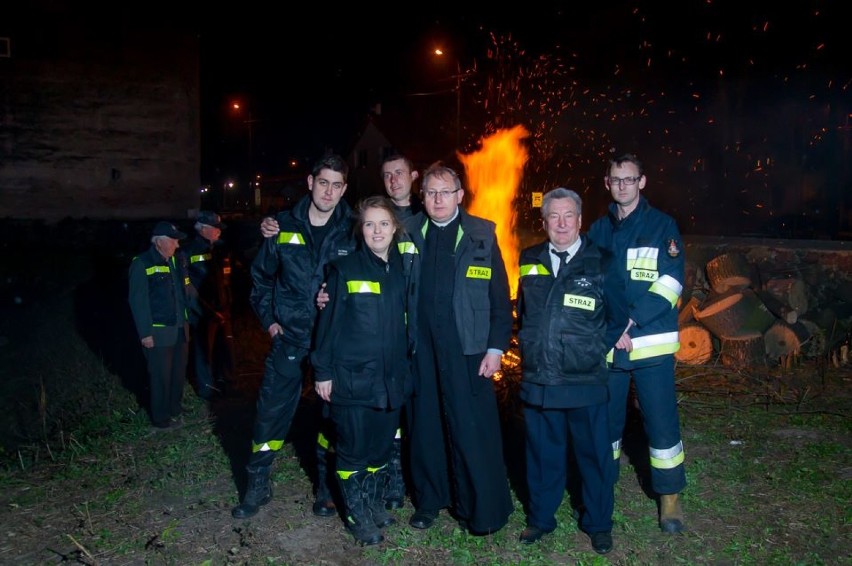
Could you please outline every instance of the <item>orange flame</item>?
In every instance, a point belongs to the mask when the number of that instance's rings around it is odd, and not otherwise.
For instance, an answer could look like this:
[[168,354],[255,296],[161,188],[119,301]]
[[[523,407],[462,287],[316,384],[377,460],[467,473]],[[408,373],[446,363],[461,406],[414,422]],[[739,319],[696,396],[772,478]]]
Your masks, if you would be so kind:
[[519,141],[529,136],[529,132],[521,125],[508,129],[503,129],[482,140],[482,149],[469,155],[459,154],[472,196],[466,209],[471,214],[486,218],[496,223],[496,234],[508,275],[512,299],[516,296],[518,277],[519,240],[515,230],[516,211],[514,207],[516,194],[523,176],[523,169],[528,159],[528,151]]

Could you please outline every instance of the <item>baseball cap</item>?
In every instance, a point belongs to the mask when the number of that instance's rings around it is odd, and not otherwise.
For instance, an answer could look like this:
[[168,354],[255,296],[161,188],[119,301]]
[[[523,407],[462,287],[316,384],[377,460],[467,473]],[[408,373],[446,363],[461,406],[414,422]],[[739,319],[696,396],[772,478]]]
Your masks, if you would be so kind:
[[179,240],[186,238],[186,234],[178,230],[174,224],[166,221],[160,221],[155,226],[152,233],[153,236],[165,236]]
[[196,220],[199,223],[221,229],[223,229],[227,226],[221,221],[220,215],[214,212],[210,211],[203,210],[198,213]]

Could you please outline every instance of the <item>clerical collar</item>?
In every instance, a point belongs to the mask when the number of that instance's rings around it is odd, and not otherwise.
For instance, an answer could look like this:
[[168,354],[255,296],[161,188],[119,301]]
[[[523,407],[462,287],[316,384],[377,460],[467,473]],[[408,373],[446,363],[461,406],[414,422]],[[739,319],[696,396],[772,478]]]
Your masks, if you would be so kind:
[[457,206],[455,213],[452,218],[447,221],[443,222],[437,222],[433,220],[431,220],[433,224],[434,224],[439,227],[445,227],[451,223],[457,218],[459,214],[459,210]]

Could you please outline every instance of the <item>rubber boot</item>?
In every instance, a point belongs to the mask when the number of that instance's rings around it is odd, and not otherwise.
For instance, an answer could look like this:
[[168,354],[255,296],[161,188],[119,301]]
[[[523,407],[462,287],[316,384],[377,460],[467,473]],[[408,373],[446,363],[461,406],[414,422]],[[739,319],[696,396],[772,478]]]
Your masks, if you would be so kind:
[[684,515],[680,503],[678,494],[660,495],[660,527],[663,532],[673,534],[681,533],[684,528]]
[[370,472],[368,468],[368,473],[365,479],[365,487],[368,499],[368,504],[374,524],[381,529],[396,523],[396,521],[387,511],[385,507],[385,486],[388,480],[387,475],[387,465]]
[[337,512],[336,506],[331,492],[330,483],[332,479],[330,475],[335,467],[330,463],[333,456],[333,451],[322,433],[319,433],[316,448],[317,480],[316,497],[312,507],[312,511],[314,515],[322,517],[329,517],[334,516]]
[[385,509],[390,510],[400,509],[404,506],[405,486],[402,465],[401,443],[400,431],[398,428],[397,436],[394,440],[390,459],[386,468],[387,472],[385,476],[387,479],[385,486],[384,495]]
[[260,507],[269,503],[272,499],[272,490],[270,482],[270,466],[263,466],[259,467],[247,467],[248,475],[247,488],[242,502],[231,510],[232,516],[237,519],[244,519],[256,515]]
[[373,475],[363,470],[355,472],[338,471],[338,479],[346,507],[345,520],[346,527],[354,537],[359,544],[366,546],[379,544],[384,538],[372,519],[368,503],[368,495],[365,484],[368,475]]

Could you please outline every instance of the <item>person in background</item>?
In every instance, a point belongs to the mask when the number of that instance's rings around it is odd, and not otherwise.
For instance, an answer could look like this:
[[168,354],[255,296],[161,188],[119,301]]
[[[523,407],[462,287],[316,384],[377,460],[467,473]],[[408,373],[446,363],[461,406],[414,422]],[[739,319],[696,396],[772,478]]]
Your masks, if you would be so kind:
[[185,265],[176,254],[180,240],[186,238],[186,234],[178,230],[174,224],[162,220],[153,227],[150,249],[132,259],[129,269],[129,302],[137,333],[140,339],[147,365],[150,394],[150,417],[155,431],[178,427],[182,424],[182,398],[186,373],[189,335],[188,314],[193,305],[193,293]]
[[422,211],[423,207],[422,203],[413,193],[413,186],[419,175],[412,162],[408,157],[396,152],[386,155],[381,164],[381,173],[387,195],[391,198],[397,215],[401,221]]
[[[394,152],[387,155],[382,162],[381,167],[382,177],[387,195],[391,198],[397,216],[401,221],[423,211],[423,204],[413,193],[413,185],[420,175],[414,168],[412,161],[400,153]],[[387,481],[385,492],[385,500],[387,510],[403,508],[406,492],[405,477],[403,467],[403,418],[396,432],[391,459],[388,466]]]
[[416,331],[414,392],[407,409],[410,450],[410,469],[416,510],[408,523],[417,530],[431,528],[441,509],[450,506],[461,527],[472,534],[493,533],[504,527],[513,509],[502,448],[501,428],[492,376],[500,369],[502,353],[508,348],[512,333],[512,309],[507,275],[492,222],[469,214],[459,207],[464,194],[458,175],[450,168],[436,162],[423,173],[422,184],[425,211],[405,220],[406,236],[401,245],[406,270],[417,290],[417,305],[412,305],[410,323]]
[[[355,248],[352,232],[351,208],[342,198],[347,188],[348,165],[339,155],[328,154],[317,161],[307,179],[309,193],[290,210],[279,213],[276,220],[281,229],[278,235],[264,240],[252,264],[251,271],[252,286],[250,302],[263,327],[272,339],[271,349],[266,359],[263,379],[257,401],[257,413],[252,435],[252,451],[247,465],[248,483],[242,502],[231,511],[234,518],[249,518],[271,500],[270,469],[276,455],[283,445],[301,396],[304,373],[308,368],[309,356],[317,313],[315,298],[324,279],[326,264],[332,259],[350,254]],[[332,516],[336,513],[322,459],[314,513],[323,516]]]
[[231,257],[220,238],[225,225],[217,213],[205,210],[198,213],[195,224],[196,236],[181,251],[187,258],[190,281],[198,293],[199,314],[190,317],[196,391],[201,399],[209,400],[215,392],[221,392],[222,385],[233,378],[234,362],[234,352],[231,310]]
[[626,418],[626,408],[631,379],[634,383],[649,447],[652,489],[659,495],[659,526],[665,533],[680,533],[684,528],[684,518],[678,494],[686,487],[683,444],[681,437],[674,376],[674,354],[680,349],[676,305],[681,294],[684,278],[683,242],[674,219],[651,206],[641,194],[647,183],[641,162],[634,154],[626,154],[609,161],[604,184],[613,199],[607,215],[594,222],[587,234],[594,242],[612,254],[613,262],[604,292],[608,300],[617,304],[626,322],[609,357],[610,365],[608,384],[610,395],[609,405],[610,437],[616,472],[613,481],[617,481],[622,439]]
[[598,247],[580,234],[582,223],[582,200],[575,191],[557,187],[544,195],[541,210],[547,240],[520,251],[517,311],[519,322],[519,342],[523,375],[520,392],[526,429],[526,471],[529,499],[527,526],[520,535],[520,543],[531,544],[557,528],[556,513],[562,501],[569,474],[569,449],[573,454],[579,476],[583,505],[579,518],[580,529],[589,534],[594,551],[604,555],[612,550],[612,517],[614,502],[613,470],[608,426],[606,354],[617,337],[607,333],[609,313],[604,292],[605,258]]
[[344,496],[346,526],[358,542],[364,545],[378,544],[384,538],[379,530],[396,522],[385,510],[384,494],[395,434],[399,424],[401,408],[411,392],[412,382],[410,372],[407,321],[407,287],[395,236],[402,230],[390,200],[382,196],[371,196],[363,200],[358,207],[356,231],[360,245],[359,252],[330,262],[326,290],[330,299],[318,317],[315,347],[311,355],[316,390],[319,396],[329,403],[336,431],[336,473]]

